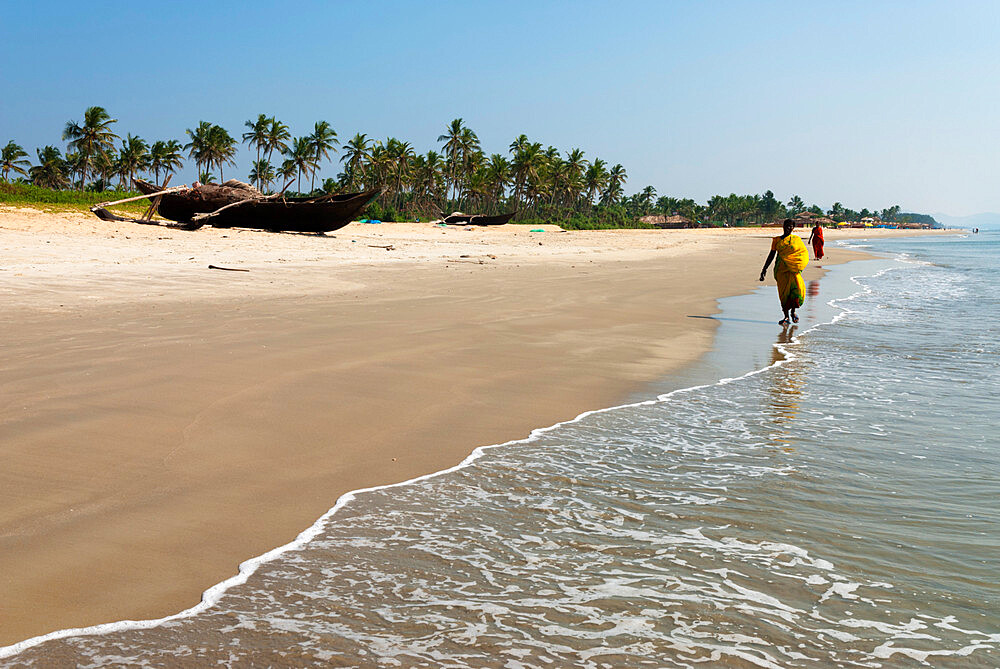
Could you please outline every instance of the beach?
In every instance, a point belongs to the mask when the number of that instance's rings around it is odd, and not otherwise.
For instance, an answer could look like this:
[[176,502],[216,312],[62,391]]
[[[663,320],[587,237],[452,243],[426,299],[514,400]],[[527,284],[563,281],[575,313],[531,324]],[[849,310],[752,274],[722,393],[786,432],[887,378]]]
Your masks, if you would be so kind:
[[[753,290],[774,229],[561,231],[557,226],[469,229],[420,223],[353,224],[324,236],[209,229],[187,232],[163,227],[104,222],[83,214],[0,208],[0,237],[4,242],[0,287],[5,312],[0,387],[0,447],[5,466],[0,473],[0,646],[63,628],[168,615],[196,604],[203,590],[235,573],[239,563],[290,541],[350,490],[405,480],[453,466],[477,447],[522,438],[532,430],[617,403],[697,359],[712,347],[716,300]],[[919,233],[893,230],[831,230],[826,233],[829,259],[808,267],[807,281],[827,266],[867,257],[863,252],[835,248],[834,241],[850,237],[890,238]],[[767,318],[780,318],[776,297]]]

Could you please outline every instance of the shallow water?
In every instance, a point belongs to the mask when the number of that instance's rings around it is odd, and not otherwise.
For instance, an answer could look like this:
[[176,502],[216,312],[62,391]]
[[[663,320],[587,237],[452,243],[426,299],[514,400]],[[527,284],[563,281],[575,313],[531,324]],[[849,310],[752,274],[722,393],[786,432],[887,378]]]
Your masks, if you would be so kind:
[[197,665],[530,666],[878,666],[1000,666],[1000,433],[994,420],[999,392],[997,233],[971,236],[871,242],[870,247],[900,258],[841,266],[813,285],[799,328],[778,327],[773,288],[723,301],[717,349],[682,377],[662,382],[659,399],[599,412],[536,434],[531,441],[487,449],[468,466],[417,482],[358,494],[328,519],[312,540],[261,565],[244,583],[228,588],[213,607],[151,627],[51,640],[0,661],[15,666]]

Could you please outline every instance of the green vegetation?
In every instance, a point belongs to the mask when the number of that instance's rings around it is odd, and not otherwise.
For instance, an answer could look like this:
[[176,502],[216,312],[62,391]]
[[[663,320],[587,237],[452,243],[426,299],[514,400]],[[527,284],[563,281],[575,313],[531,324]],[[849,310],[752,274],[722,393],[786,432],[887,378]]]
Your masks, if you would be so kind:
[[[609,165],[601,158],[588,159],[580,147],[564,152],[521,135],[512,141],[504,154],[483,152],[478,135],[459,118],[450,122],[437,140],[440,149],[418,154],[410,142],[391,137],[382,141],[358,132],[340,148],[339,161],[334,161],[339,135],[327,121],[316,122],[311,133],[294,138],[287,125],[273,117],[261,114],[246,123],[241,139],[255,155],[248,178],[263,192],[281,191],[290,194],[318,194],[374,189],[381,191],[366,214],[382,220],[428,220],[455,210],[489,214],[517,211],[515,222],[529,224],[554,223],[573,230],[653,226],[639,220],[647,216],[682,216],[693,225],[759,225],[807,211],[839,221],[859,221],[870,216],[886,221],[935,223],[928,215],[900,214],[900,207],[854,211],[837,202],[826,211],[794,195],[784,204],[769,190],[762,194],[715,195],[702,205],[689,198],[658,196],[652,185],[626,197],[627,170],[620,164]],[[186,131],[189,141],[157,140],[151,144],[129,133],[123,139],[113,131],[116,121],[102,106],[85,109],[82,122],[68,121],[61,136],[67,141],[65,156],[56,145],[36,149],[37,164],[31,165],[23,148],[10,139],[0,154],[1,202],[29,203],[37,195],[35,202],[82,206],[113,199],[137,176],[150,175],[158,183],[183,167],[183,153],[193,161],[201,182],[223,182],[225,166],[235,165],[239,142],[223,127],[204,120]],[[334,177],[321,177],[322,166],[337,163],[342,171]],[[18,188],[9,187],[10,176],[17,178]],[[117,191],[107,192],[116,177]]]
[[[60,189],[53,189],[26,183],[10,183],[0,182],[0,205],[20,206],[25,205],[36,206],[41,205],[44,209],[69,210],[79,210],[84,211],[101,202],[112,201],[140,195],[139,192],[110,190],[104,191],[84,191]],[[149,205],[148,201],[140,201],[116,206],[115,209],[124,209],[142,213]]]

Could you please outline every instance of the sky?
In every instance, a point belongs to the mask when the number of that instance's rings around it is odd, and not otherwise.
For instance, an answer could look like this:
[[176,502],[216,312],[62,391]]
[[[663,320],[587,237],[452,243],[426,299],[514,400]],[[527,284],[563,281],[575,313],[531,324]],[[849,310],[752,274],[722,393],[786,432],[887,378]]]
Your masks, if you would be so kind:
[[[87,106],[104,106],[116,120],[116,134],[187,141],[185,130],[204,120],[221,125],[237,138],[260,112],[286,122],[295,136],[308,134],[317,120],[329,120],[343,142],[359,131],[373,138],[410,140],[417,151],[441,150],[437,138],[455,117],[477,132],[486,153],[504,153],[517,136],[626,166],[629,194],[651,184],[659,194],[705,201],[714,194],[774,192],[783,201],[795,194],[826,209],[835,201],[855,210],[901,205],[902,210],[958,216],[1000,211],[1000,188],[996,187],[1000,133],[1000,2],[947,1],[674,2],[670,1],[453,1],[133,3],[0,0],[0,145],[12,139],[31,153],[49,143],[64,149],[61,133],[67,121],[80,121]],[[246,179],[252,154],[245,146],[226,176]],[[324,164],[322,176],[337,176],[340,163]],[[187,167],[173,182],[191,182],[195,172]]]

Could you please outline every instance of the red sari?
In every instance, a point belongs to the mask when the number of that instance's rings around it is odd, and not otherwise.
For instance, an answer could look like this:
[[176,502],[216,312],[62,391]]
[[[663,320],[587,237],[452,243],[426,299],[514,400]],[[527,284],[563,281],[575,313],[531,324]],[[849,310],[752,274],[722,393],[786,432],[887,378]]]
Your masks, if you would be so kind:
[[812,231],[812,243],[815,259],[822,259],[824,256],[824,239],[822,227],[816,226]]

